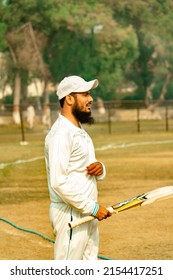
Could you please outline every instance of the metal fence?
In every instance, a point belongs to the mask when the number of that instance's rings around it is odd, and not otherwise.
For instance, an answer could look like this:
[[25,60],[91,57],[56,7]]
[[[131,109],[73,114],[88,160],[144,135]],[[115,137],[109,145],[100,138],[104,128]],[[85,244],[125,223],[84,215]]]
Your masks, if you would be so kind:
[[[115,122],[135,122],[136,124],[136,132],[140,132],[145,128],[145,124],[149,124],[149,122],[152,127],[152,123],[158,124],[157,126],[161,126],[163,130],[168,131],[173,130],[173,101],[172,100],[168,101],[165,101],[159,106],[154,107],[155,101],[149,108],[146,108],[144,101],[124,101],[106,102],[105,104],[105,108],[107,112],[107,121],[109,129],[109,133],[111,133],[113,124]],[[150,109],[154,108],[154,110]]]
[[[135,131],[139,133],[144,130],[146,130],[149,125],[155,129],[157,128],[164,131],[173,131],[173,101],[166,101],[162,102],[161,106],[157,106],[153,111],[146,108],[144,101],[120,101],[109,101],[102,103],[102,107],[97,102],[93,102],[92,113],[96,123],[103,123],[107,126],[107,130],[110,134],[114,132],[114,127],[117,123],[126,122],[133,123],[133,129],[135,125]],[[35,110],[35,117],[34,126],[42,125],[49,128],[56,119],[60,110],[60,106],[58,102],[50,104],[49,108],[49,112],[46,116],[45,109],[43,106],[39,106],[36,104],[33,105]],[[9,125],[14,123],[13,118],[13,107],[11,104],[7,104],[0,107],[0,126],[5,125]],[[20,125],[27,126],[27,106],[23,105],[20,108]],[[47,116],[47,124],[46,122],[46,118]]]

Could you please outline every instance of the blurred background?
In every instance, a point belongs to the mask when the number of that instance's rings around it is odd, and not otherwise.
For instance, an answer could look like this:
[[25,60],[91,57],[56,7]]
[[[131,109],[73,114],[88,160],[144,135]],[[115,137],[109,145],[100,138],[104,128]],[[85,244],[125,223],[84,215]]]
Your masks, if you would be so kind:
[[[90,0],[70,0],[66,1],[60,0],[0,0],[0,125],[12,124],[21,125],[21,117],[26,122],[28,127],[32,128],[37,122],[49,127],[56,117],[59,106],[56,92],[58,84],[64,76],[73,75],[80,75],[87,80],[98,78],[100,83],[99,87],[93,91],[95,115],[97,121],[134,120],[165,120],[164,129],[171,129],[167,120],[173,118],[172,104],[173,100],[173,60],[172,56],[173,50],[173,1],[147,0],[130,1],[124,0],[102,0],[98,1]],[[139,123],[136,130],[140,130]]]

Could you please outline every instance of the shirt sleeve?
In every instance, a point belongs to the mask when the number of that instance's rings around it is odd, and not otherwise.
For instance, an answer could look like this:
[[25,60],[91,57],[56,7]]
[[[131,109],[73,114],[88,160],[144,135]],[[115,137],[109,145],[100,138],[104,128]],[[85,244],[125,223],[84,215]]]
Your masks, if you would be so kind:
[[52,188],[65,203],[83,213],[89,215],[92,213],[95,206],[95,201],[94,201],[81,192],[82,188],[82,181],[75,185],[75,181],[69,180],[68,167],[70,158],[72,151],[72,139],[67,138],[63,135],[59,135],[52,138],[49,144],[49,163],[50,183]]
[[101,162],[98,162],[102,164],[103,169],[103,173],[99,176],[96,177],[98,181],[101,181],[105,179],[106,175],[106,169],[105,165]]

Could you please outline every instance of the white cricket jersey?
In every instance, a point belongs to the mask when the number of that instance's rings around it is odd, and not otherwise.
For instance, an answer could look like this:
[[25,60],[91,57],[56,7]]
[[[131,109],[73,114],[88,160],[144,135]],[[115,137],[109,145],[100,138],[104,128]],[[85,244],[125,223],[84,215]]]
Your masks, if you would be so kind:
[[76,126],[66,118],[59,114],[59,117],[53,125],[45,140],[45,156],[50,197],[50,199],[54,207],[58,206],[59,203],[64,203],[79,211],[84,214],[91,214],[95,206],[95,202],[97,202],[97,186],[96,179],[100,180],[104,179],[106,173],[104,165],[102,163],[104,171],[102,175],[97,177],[93,176],[87,174],[86,167],[92,163],[97,161],[95,157],[94,147],[91,138],[81,126],[80,128]]

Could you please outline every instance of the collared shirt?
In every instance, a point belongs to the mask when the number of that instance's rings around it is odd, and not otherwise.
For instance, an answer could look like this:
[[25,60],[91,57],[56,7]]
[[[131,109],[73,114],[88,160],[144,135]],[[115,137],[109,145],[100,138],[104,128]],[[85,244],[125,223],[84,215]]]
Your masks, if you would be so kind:
[[83,128],[82,125],[80,128],[76,126],[66,118],[59,114],[59,116],[52,127],[45,140],[45,155],[47,174],[50,197],[51,202],[56,203],[64,203],[78,210],[82,213],[91,215],[97,201],[97,185],[96,180],[103,180],[106,174],[104,165],[102,163],[104,171],[102,175],[97,177],[93,176],[87,174],[86,167],[92,163],[97,161],[95,157],[94,147],[91,138]]

